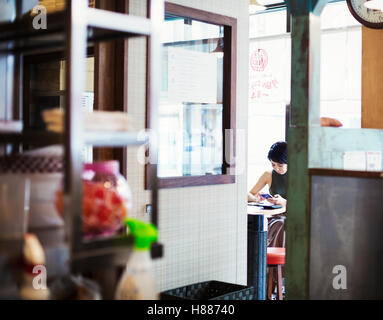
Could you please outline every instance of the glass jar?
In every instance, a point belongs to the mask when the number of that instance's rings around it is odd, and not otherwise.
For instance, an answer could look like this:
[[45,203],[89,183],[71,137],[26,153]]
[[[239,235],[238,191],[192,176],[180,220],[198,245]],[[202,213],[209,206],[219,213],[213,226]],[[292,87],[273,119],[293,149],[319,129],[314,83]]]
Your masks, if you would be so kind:
[[[125,226],[124,221],[132,207],[132,196],[130,188],[127,181],[119,172],[119,161],[112,161],[85,163],[83,166],[83,173],[82,177],[83,183],[83,232],[85,237],[104,236],[111,236],[115,234]],[[56,199],[56,206],[62,214],[62,193],[60,190]]]

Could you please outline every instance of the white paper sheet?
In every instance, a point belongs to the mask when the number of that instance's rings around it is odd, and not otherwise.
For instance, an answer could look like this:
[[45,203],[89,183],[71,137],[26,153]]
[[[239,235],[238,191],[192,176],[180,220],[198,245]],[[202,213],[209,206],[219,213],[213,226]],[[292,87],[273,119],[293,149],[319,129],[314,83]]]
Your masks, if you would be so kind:
[[366,171],[366,152],[362,151],[347,151],[343,153],[343,164],[344,170],[353,170]]
[[179,102],[202,103],[217,103],[217,59],[215,55],[208,53],[188,50],[177,48],[169,47],[168,52],[168,97],[170,101]]
[[370,151],[366,152],[367,167],[367,171],[381,171],[382,169],[382,156],[381,151]]

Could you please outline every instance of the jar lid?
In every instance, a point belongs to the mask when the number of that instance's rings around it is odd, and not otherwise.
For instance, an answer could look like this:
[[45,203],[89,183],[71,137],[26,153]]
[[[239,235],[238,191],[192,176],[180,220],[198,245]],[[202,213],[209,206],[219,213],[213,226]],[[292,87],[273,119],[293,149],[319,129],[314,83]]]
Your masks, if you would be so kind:
[[119,172],[119,161],[115,160],[111,160],[109,161],[105,161],[90,163],[84,163],[83,168],[86,172],[86,170],[90,170],[95,172],[104,173],[115,174],[116,176]]

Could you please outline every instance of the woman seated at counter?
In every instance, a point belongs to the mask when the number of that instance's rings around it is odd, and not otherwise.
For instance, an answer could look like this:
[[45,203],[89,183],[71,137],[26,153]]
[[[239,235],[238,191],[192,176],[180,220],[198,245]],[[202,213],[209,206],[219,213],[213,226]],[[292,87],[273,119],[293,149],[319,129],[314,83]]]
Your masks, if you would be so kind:
[[268,154],[268,159],[271,163],[272,169],[274,170],[264,172],[252,189],[250,191],[248,195],[248,202],[259,202],[263,200],[263,198],[259,193],[267,184],[269,188],[269,193],[274,197],[268,199],[268,201],[277,204],[282,205],[286,205],[287,166],[287,142],[275,142],[271,147]]
[[[287,142],[281,141],[273,144],[270,149],[268,154],[268,158],[271,163],[273,170],[271,171],[267,171],[262,175],[254,186],[250,191],[248,195],[248,202],[259,202],[265,199],[258,193],[268,184],[270,194],[275,197],[267,200],[271,203],[286,206],[287,200],[286,202],[287,170]],[[343,125],[338,119],[326,117],[320,117],[320,125],[323,127],[340,127]]]
[[[248,202],[260,202],[264,199],[259,192],[267,185],[269,189],[269,193],[274,197],[266,199],[272,203],[278,205],[286,206],[287,202],[287,194],[286,190],[287,184],[287,143],[283,141],[279,141],[272,145],[268,153],[268,159],[271,163],[272,171],[265,171],[248,194]],[[268,219],[268,246],[273,247],[285,247],[284,222],[286,215],[284,214],[276,215]]]

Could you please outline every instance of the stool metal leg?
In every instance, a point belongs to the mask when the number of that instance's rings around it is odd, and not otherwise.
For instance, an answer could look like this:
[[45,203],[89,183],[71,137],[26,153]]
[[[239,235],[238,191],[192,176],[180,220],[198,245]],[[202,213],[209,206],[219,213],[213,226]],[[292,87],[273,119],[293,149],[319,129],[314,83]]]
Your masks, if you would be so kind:
[[268,266],[268,276],[267,293],[267,299],[270,300],[272,299],[273,283],[273,274],[274,268],[272,266]]
[[283,300],[282,283],[282,265],[278,265],[277,268],[277,294],[278,300]]

